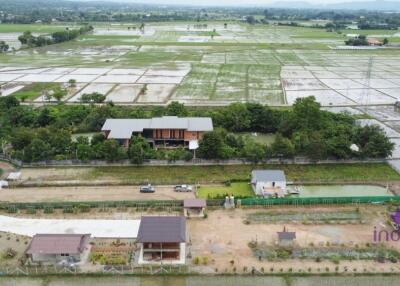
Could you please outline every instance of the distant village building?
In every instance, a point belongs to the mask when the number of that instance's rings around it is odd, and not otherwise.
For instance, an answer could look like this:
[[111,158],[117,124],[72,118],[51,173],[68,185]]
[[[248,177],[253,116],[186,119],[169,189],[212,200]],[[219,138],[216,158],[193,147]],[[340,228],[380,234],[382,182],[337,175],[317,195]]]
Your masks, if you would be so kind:
[[106,139],[114,139],[126,147],[128,147],[132,136],[139,135],[145,138],[150,145],[154,147],[160,146],[163,147],[173,147],[171,148],[182,146],[192,149],[196,149],[198,146],[198,141],[202,139],[205,132],[212,131],[213,127],[212,119],[207,117],[190,117],[180,118],[176,116],[164,116],[150,119],[107,119],[101,130],[104,132]]
[[292,246],[296,238],[296,232],[289,232],[285,226],[282,232],[277,232],[278,236],[278,244],[281,246]]
[[90,249],[89,242],[90,238],[90,234],[36,234],[32,239],[25,253],[30,258],[33,263],[56,263],[65,260],[76,262],[81,261],[85,253],[89,253]]
[[267,197],[284,197],[286,194],[286,178],[284,172],[281,170],[253,170],[251,176],[251,184],[254,191],[257,195]]
[[371,46],[382,46],[383,44],[382,42],[375,38],[367,38],[368,45]]
[[141,219],[137,241],[139,242],[140,250],[138,262],[140,264],[185,264],[186,250],[186,218],[182,216],[145,216]]
[[184,202],[184,213],[185,217],[204,217],[205,213],[206,205],[206,200],[204,199],[185,199]]

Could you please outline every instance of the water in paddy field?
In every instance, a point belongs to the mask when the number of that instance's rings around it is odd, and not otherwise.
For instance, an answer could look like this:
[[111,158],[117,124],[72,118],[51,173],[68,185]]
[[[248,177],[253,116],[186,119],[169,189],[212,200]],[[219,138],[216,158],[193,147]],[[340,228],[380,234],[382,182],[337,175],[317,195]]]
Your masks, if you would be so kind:
[[[299,186],[298,189],[300,193],[299,195],[293,195],[290,197],[347,197],[370,196],[393,196],[392,192],[384,187],[371,185],[313,185],[311,186]],[[293,186],[289,186],[290,189]]]
[[26,278],[0,278],[0,285],[3,286],[106,286],[110,285],[115,286],[322,286],[348,286],[352,285],[373,286],[377,285],[392,286],[398,286],[400,282],[400,276],[368,276],[346,277],[337,277],[333,276],[327,277],[321,277],[317,276],[309,277],[300,277],[292,276],[288,278],[273,276],[178,276],[152,277],[122,277],[118,276],[112,277],[66,277]]

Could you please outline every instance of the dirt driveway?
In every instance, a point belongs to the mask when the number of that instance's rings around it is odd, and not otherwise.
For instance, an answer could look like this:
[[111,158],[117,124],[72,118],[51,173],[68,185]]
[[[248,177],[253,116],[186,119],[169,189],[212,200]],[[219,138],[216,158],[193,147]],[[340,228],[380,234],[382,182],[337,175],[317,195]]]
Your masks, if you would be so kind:
[[133,200],[182,200],[186,198],[193,198],[194,196],[193,192],[185,193],[179,193],[174,191],[172,186],[155,186],[156,192],[154,193],[139,193],[139,186],[78,186],[76,187],[44,187],[18,188],[2,189],[0,192],[0,201],[17,202],[50,202],[95,201],[110,201]]
[[[271,262],[266,260],[260,261],[253,255],[248,245],[249,241],[265,242],[269,245],[277,245],[277,232],[283,230],[284,225],[291,231],[295,231],[297,236],[296,243],[302,247],[307,247],[311,244],[316,245],[337,242],[348,246],[357,244],[363,246],[367,243],[372,243],[374,226],[385,222],[385,217],[376,214],[384,209],[379,207],[374,208],[369,207],[361,207],[367,221],[365,224],[316,224],[306,225],[299,223],[295,224],[288,222],[284,224],[247,224],[243,222],[247,214],[256,212],[261,210],[251,210],[239,209],[227,211],[223,210],[209,211],[207,220],[188,220],[188,231],[191,242],[191,250],[192,257],[208,257],[210,262],[202,271],[207,272],[215,272],[215,268],[220,272],[232,273],[234,267],[237,272],[241,272],[245,266],[249,269],[253,266],[257,269],[275,267],[275,272],[280,268],[287,269],[291,268],[307,271],[308,267],[324,269],[326,267],[337,267],[331,261],[325,260],[321,263],[310,260],[289,260],[279,262],[275,261]],[[381,265],[373,261],[361,261],[353,262],[347,261],[340,264],[341,272],[345,265],[351,269],[365,267],[372,271],[376,267]],[[380,271],[389,271],[393,264],[385,264]],[[388,245],[400,249],[400,243],[391,241]],[[308,209],[298,209],[299,213]],[[400,272],[400,264],[395,269]],[[319,209],[324,212],[324,207]]]

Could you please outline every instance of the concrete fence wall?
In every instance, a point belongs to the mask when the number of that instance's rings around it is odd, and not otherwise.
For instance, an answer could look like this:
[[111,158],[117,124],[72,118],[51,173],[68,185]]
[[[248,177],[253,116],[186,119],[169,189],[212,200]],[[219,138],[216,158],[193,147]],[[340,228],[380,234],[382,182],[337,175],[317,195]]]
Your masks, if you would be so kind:
[[[67,166],[85,166],[89,167],[98,166],[138,166],[133,164],[128,160],[124,160],[116,162],[110,162],[99,160],[86,161],[76,160],[52,160],[29,163],[25,163],[14,160],[11,163],[20,167],[36,167]],[[215,160],[197,159],[188,161],[178,160],[179,161],[156,160],[147,160],[140,166],[198,166],[221,165],[233,165],[254,164],[256,163],[243,159]],[[386,159],[360,159],[340,160],[332,159],[315,161],[302,157],[297,157],[292,159],[268,159],[257,163],[260,164],[300,164],[298,165],[307,164],[345,164],[368,163],[381,163],[386,162]]]

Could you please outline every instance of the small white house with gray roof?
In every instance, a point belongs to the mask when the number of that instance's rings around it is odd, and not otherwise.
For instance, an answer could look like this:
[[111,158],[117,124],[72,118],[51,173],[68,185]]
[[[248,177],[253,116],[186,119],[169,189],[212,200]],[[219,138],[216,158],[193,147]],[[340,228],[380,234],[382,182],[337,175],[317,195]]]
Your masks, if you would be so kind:
[[165,116],[147,119],[107,119],[102,128],[104,134],[107,139],[115,139],[128,148],[131,137],[135,135],[143,136],[153,147],[170,147],[172,148],[182,146],[186,147],[193,146],[198,146],[198,140],[202,139],[204,133],[213,130],[213,126],[212,119],[207,117],[188,117],[180,118],[176,116]]
[[284,197],[286,194],[286,178],[284,172],[281,170],[253,170],[251,174],[251,184],[254,191],[257,195],[267,197]]

